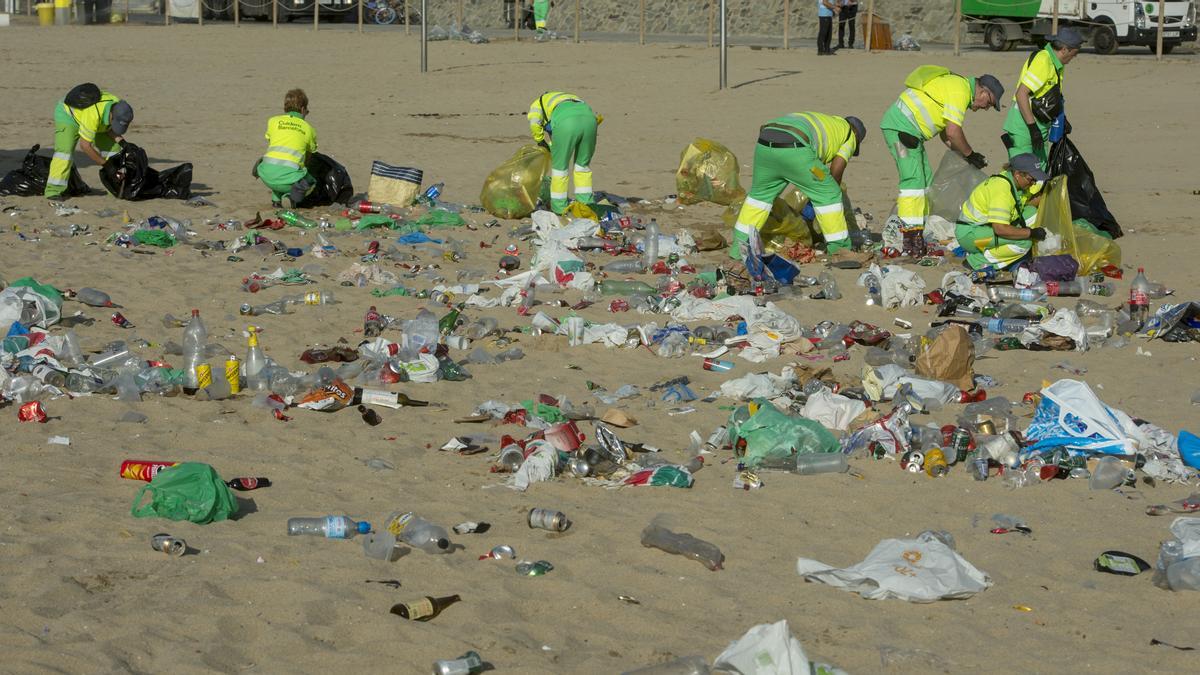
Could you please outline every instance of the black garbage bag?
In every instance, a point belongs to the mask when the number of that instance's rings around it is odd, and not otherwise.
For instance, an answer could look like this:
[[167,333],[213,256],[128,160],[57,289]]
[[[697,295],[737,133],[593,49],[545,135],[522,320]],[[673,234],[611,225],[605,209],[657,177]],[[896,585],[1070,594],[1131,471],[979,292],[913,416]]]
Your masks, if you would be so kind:
[[352,183],[347,170],[340,164],[328,156],[321,153],[314,152],[310,156],[306,165],[307,170],[317,182],[316,186],[304,201],[298,207],[307,208],[337,204],[348,205],[354,193]]
[[[29,196],[40,196],[44,194],[49,172],[51,157],[36,155],[41,145],[34,145],[25,157],[21,168],[11,171],[0,180],[0,195]],[[91,190],[83,181],[76,167],[72,165],[67,188],[63,195],[65,197],[87,195]]]
[[1085,219],[1115,239],[1123,236],[1123,232],[1113,215],[1109,210],[1095,182],[1094,175],[1078,150],[1068,136],[1064,136],[1061,140],[1053,144],[1048,159],[1048,173],[1052,176],[1066,176],[1073,219]]
[[110,157],[100,171],[101,180],[108,192],[117,198],[133,201],[151,199],[189,199],[191,195],[192,163],[184,163],[170,169],[159,171],[149,167],[146,152],[134,143],[124,141],[120,152]]

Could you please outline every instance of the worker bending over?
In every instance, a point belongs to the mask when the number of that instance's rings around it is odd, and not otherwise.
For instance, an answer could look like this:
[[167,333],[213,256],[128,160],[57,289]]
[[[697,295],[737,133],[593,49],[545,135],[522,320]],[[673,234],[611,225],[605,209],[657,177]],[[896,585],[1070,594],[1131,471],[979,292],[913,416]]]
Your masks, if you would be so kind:
[[958,153],[974,166],[982,169],[987,163],[986,158],[972,148],[963,130],[965,112],[993,107],[998,110],[1004,89],[995,77],[987,74],[974,78],[960,76],[941,66],[920,66],[905,79],[906,89],[884,115],[881,125],[884,140],[896,164],[899,176],[897,211],[904,235],[903,254],[917,257],[925,255],[923,232],[928,214],[927,192],[932,183],[932,170],[924,146],[925,142],[937,136],[953,151]]
[[108,158],[116,154],[133,119],[133,108],[114,94],[102,91],[96,84],[86,83],[75,87],[57,104],[54,114],[55,129],[54,152],[50,165],[44,196],[51,199],[61,198],[67,187],[73,164],[73,153],[77,145],[82,152],[99,165],[105,164]]
[[303,89],[292,89],[286,93],[284,101],[284,114],[271,117],[268,121],[265,137],[268,142],[267,152],[256,163],[252,174],[263,182],[272,192],[272,205],[294,208],[300,205],[316,185],[316,181],[306,168],[309,157],[317,148],[317,137],[315,129],[305,120],[308,112],[308,99]]
[[768,220],[774,200],[791,184],[809,199],[815,211],[817,224],[825,240],[828,254],[850,249],[849,233],[843,207],[842,180],[848,161],[858,154],[866,133],[865,125],[857,117],[841,117],[813,112],[791,113],[767,122],[760,129],[754,156],[752,187],[739,212],[729,252],[730,258],[743,259],[752,234],[756,236]]
[[569,170],[573,165],[574,196],[576,201],[585,204],[593,204],[593,180],[590,164],[595,151],[597,128],[602,119],[580,98],[572,94],[561,92],[546,92],[531,103],[527,116],[533,140],[551,152],[551,209],[558,214],[564,213],[568,205]]
[[974,189],[962,206],[955,232],[958,243],[967,254],[966,263],[972,270],[985,271],[1007,268],[1028,255],[1034,241],[1041,241],[1047,236],[1043,227],[1030,228],[1024,213],[1026,207],[1037,203],[1042,195],[1033,196],[1030,189],[1039,182],[1050,178],[1040,167],[1038,160],[1034,155],[1026,153],[1013,157],[1003,172],[988,178]]

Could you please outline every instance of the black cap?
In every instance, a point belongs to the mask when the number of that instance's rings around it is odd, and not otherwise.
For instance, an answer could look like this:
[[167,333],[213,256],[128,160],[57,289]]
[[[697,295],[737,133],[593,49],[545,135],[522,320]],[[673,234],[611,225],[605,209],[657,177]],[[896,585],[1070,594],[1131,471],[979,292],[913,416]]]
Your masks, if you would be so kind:
[[861,145],[865,139],[867,131],[865,125],[859,118],[852,116],[847,116],[844,118],[850,126],[856,137],[856,144],[853,156],[857,157],[861,149]]
[[977,77],[977,85],[982,87],[988,90],[992,93],[994,100],[993,106],[996,111],[1000,110],[1000,103],[1004,93],[1004,88],[995,76],[989,74],[985,74]]

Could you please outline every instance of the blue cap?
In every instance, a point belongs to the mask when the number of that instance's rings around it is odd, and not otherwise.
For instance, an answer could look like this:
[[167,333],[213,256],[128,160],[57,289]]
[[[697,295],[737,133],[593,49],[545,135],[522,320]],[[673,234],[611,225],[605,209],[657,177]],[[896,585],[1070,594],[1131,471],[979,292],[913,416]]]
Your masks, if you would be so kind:
[[372,529],[370,523],[363,521],[357,522],[357,531],[361,534],[365,534],[369,533]]

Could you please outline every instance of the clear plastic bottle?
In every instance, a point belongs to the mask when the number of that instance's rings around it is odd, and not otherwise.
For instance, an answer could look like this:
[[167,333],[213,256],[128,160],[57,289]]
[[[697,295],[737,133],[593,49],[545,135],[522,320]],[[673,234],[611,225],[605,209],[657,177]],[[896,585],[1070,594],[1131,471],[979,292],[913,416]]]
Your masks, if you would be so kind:
[[621,675],[710,675],[712,672],[703,656],[689,656],[674,659],[670,661],[625,672]]
[[866,305],[882,306],[881,293],[881,284],[879,278],[873,273],[866,273],[864,281],[864,285],[867,291]]
[[418,351],[426,347],[433,349],[438,340],[438,317],[428,309],[422,308],[414,319],[404,322],[403,326],[404,340],[404,346]]
[[1149,317],[1149,296],[1152,286],[1144,274],[1144,268],[1139,267],[1137,274],[1131,283],[1128,306],[1131,319],[1138,323],[1139,329],[1144,326]]
[[623,274],[644,272],[646,268],[642,259],[627,259],[616,261],[603,266],[602,270],[607,273]]
[[1009,286],[989,286],[987,292],[990,300],[994,302],[1008,301],[1029,302],[1040,302],[1045,300],[1046,296],[1044,292],[1032,289],[1019,289]]
[[819,275],[818,280],[822,290],[812,296],[815,299],[822,299],[837,300],[842,297],[840,290],[832,274],[828,271],[824,271]]
[[387,529],[398,537],[403,543],[431,554],[444,554],[450,552],[450,542],[448,538],[448,533],[444,528],[422,518],[411,512],[404,513],[395,512],[388,517],[387,524]]
[[641,533],[641,542],[643,546],[655,548],[698,561],[714,572],[723,568],[724,556],[717,546],[686,533],[676,533],[652,521]]
[[1031,325],[1030,321],[1022,319],[1001,319],[997,318],[988,320],[986,324],[986,329],[991,333],[1001,335],[1017,335],[1023,333]]
[[289,536],[321,536],[332,539],[350,539],[359,534],[365,534],[371,531],[370,523],[363,521],[355,521],[347,516],[331,516],[320,517],[295,517],[288,520],[287,527]]
[[80,302],[87,305],[97,307],[110,307],[114,306],[108,293],[90,287],[80,289],[75,292],[75,299]]
[[764,468],[780,469],[801,475],[813,475],[825,473],[845,473],[849,468],[847,456],[841,452],[831,453],[813,453],[796,455],[780,462],[768,463],[760,465]]
[[263,391],[267,389],[267,379],[261,375],[266,363],[266,358],[260,346],[256,328],[252,326],[248,330],[249,334],[247,354],[242,365],[242,370],[248,390],[257,391]]
[[603,295],[632,295],[636,294],[645,295],[651,295],[655,293],[655,289],[644,282],[636,281],[605,279],[600,284],[599,289]]
[[465,332],[466,337],[473,340],[481,339],[490,335],[498,330],[498,322],[495,318],[485,317],[476,320],[469,325]]
[[193,309],[191,319],[183,332],[183,351],[185,375],[185,386],[189,388],[197,388],[198,380],[195,370],[196,366],[205,362],[207,338],[208,334],[205,325],[200,317],[199,309]]
[[656,220],[652,218],[645,230],[644,238],[643,255],[641,263],[644,269],[648,270],[658,261],[659,239],[659,228]]

